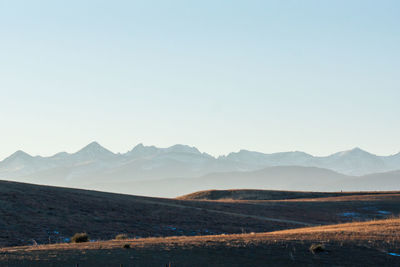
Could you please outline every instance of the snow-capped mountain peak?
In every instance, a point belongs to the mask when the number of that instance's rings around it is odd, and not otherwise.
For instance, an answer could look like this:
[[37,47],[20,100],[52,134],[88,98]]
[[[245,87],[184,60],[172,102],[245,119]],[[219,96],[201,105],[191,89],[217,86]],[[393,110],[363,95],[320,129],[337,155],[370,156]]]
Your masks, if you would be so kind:
[[60,152],[55,154],[50,158],[58,158],[56,159],[61,158],[65,158],[69,156],[70,154],[66,152]]
[[8,162],[18,160],[28,160],[33,158],[32,156],[25,152],[21,150],[19,150],[17,151],[5,159],[3,162]]
[[85,157],[93,159],[94,158],[100,158],[111,157],[115,155],[114,153],[103,147],[98,143],[96,142],[92,142],[80,150],[73,154],[72,155],[76,157]]
[[201,152],[195,147],[188,146],[188,145],[177,144],[170,147],[164,149],[165,152],[171,152],[186,153],[201,154]]
[[358,147],[352,148],[354,149],[339,152],[332,155],[329,157],[349,157],[347,156],[356,157],[364,157],[362,156],[369,157],[377,157],[377,156],[366,151]]
[[126,153],[125,156],[127,156],[135,158],[141,158],[151,156],[159,153],[160,151],[160,149],[154,146],[144,146],[143,143],[140,143],[137,145],[131,150]]
[[95,173],[95,177],[109,174],[112,179],[122,176],[129,178],[136,177],[140,178],[147,177],[161,178],[170,177],[193,176],[212,172],[227,171],[250,171],[273,166],[300,166],[325,168],[349,175],[361,175],[400,169],[400,153],[395,155],[382,157],[372,154],[357,147],[350,150],[340,152],[324,157],[318,157],[299,151],[293,151],[267,154],[243,149],[217,158],[201,152],[195,147],[179,144],[164,148],[160,148],[153,146],[146,146],[140,143],[127,153],[115,154],[96,142],[92,142],[75,153],[71,154],[62,152],[49,157],[32,156],[22,151],[17,151],[0,163],[0,178],[18,177],[22,175],[30,175],[37,177],[45,175],[42,171],[47,170],[49,179],[54,179],[57,173],[71,177],[85,177]]

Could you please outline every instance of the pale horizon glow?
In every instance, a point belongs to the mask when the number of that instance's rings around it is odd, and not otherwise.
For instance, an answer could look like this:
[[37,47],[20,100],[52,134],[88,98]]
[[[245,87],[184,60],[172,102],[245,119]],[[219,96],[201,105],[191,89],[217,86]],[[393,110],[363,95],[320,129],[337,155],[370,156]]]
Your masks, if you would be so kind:
[[33,155],[50,156],[61,151],[73,153],[95,140],[110,151],[124,153],[139,143],[161,147],[183,144],[197,147],[201,151],[217,156],[243,149],[268,153],[291,151],[302,151],[315,156],[323,156],[357,147],[377,155],[391,155],[400,152],[400,104],[400,1],[255,1],[111,1],[0,1],[0,161],[20,149]]

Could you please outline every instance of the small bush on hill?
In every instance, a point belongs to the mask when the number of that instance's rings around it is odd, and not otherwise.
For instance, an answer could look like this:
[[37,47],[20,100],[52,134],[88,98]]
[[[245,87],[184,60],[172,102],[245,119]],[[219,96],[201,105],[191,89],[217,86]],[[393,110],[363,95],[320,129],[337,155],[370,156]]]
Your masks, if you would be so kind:
[[130,248],[130,244],[124,244],[123,247],[125,249],[129,249]]
[[128,239],[128,235],[126,234],[119,234],[115,236],[115,239],[118,240],[123,240]]
[[309,249],[313,254],[322,252],[326,251],[325,248],[326,247],[322,244],[312,244]]
[[89,237],[87,233],[77,233],[71,238],[71,242],[74,243],[80,243],[87,242],[89,241]]

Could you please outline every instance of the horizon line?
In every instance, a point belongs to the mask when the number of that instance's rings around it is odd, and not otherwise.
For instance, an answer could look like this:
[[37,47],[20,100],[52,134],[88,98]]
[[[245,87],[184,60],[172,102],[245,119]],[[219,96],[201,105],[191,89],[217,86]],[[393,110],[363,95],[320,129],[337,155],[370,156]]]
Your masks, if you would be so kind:
[[195,148],[197,150],[202,154],[206,154],[216,159],[223,157],[226,157],[233,153],[239,153],[243,151],[253,152],[258,153],[269,155],[273,154],[286,153],[294,153],[298,152],[300,153],[304,153],[311,156],[315,158],[322,158],[331,156],[335,154],[347,152],[354,151],[358,150],[378,157],[387,157],[394,156],[400,154],[400,151],[396,153],[387,155],[381,155],[375,154],[363,149],[358,146],[356,146],[350,149],[334,152],[324,156],[320,156],[311,154],[304,151],[296,150],[287,151],[267,152],[255,151],[257,150],[239,149],[238,151],[234,151],[224,154],[216,156],[200,150],[195,146],[183,144],[178,143],[170,146],[164,147],[158,147],[154,145],[145,145],[141,142],[137,144],[130,149],[125,152],[115,152],[105,147],[96,141],[93,141],[74,152],[60,151],[55,153],[48,156],[44,156],[37,154],[38,155],[33,155],[21,149],[16,150],[15,152],[7,156],[0,160],[1,162],[15,154],[20,152],[28,155],[32,157],[37,157],[48,158],[53,157],[61,153],[66,153],[72,155],[77,153],[83,150],[91,145],[95,145],[100,147],[116,155],[123,155],[128,153],[138,146],[149,147],[154,147],[158,149],[167,149],[176,146],[183,146],[191,148]]

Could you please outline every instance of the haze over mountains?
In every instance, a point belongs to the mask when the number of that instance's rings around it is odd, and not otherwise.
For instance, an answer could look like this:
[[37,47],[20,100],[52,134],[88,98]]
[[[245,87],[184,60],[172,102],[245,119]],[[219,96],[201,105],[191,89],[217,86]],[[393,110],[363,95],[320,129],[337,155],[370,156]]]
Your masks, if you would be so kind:
[[[206,153],[201,153],[197,148],[184,145],[176,145],[166,148],[161,148],[139,144],[125,154],[116,154],[106,149],[95,141],[75,153],[60,152],[50,157],[32,156],[22,151],[18,151],[0,162],[0,179],[52,185],[99,189],[109,191],[150,195],[167,196],[173,196],[189,193],[193,191],[217,188],[221,189],[232,188],[252,188],[302,190],[378,190],[383,187],[387,190],[399,189],[400,175],[396,170],[400,170],[400,153],[390,156],[379,156],[369,153],[358,148],[333,154],[326,157],[316,157],[303,152],[285,152],[269,154],[244,150],[216,158]],[[389,177],[386,185],[383,176]],[[383,174],[375,173],[391,172]]]

